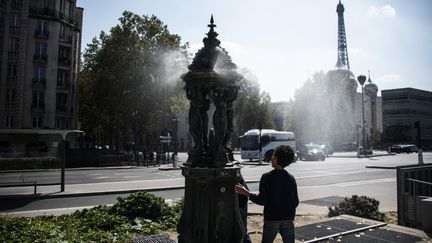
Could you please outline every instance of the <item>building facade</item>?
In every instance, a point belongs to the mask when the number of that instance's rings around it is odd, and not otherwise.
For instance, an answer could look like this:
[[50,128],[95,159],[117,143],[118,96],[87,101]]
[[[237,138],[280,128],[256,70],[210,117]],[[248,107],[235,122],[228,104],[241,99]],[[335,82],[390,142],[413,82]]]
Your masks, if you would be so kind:
[[417,144],[418,140],[418,130],[416,127],[416,122],[419,122],[422,144],[424,149],[428,150],[432,150],[432,92],[428,91],[411,88],[399,88],[401,89],[382,90],[382,105],[383,125],[385,141],[389,144],[404,143]]
[[83,9],[76,6],[76,0],[0,0],[0,53],[1,57],[0,68],[0,129],[77,129],[79,73]]

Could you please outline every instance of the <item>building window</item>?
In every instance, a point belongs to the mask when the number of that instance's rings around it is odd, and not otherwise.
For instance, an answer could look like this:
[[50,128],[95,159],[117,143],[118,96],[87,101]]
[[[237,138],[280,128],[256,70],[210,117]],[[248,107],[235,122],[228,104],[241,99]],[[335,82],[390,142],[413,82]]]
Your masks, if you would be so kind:
[[16,93],[15,89],[9,89],[7,90],[6,101],[8,103],[15,103],[16,101]]
[[6,127],[9,128],[13,128],[14,126],[14,116],[6,116]]
[[70,28],[64,25],[61,25],[60,28],[59,37],[60,41],[68,43],[72,43],[72,33]]
[[45,9],[50,8],[50,0],[44,0],[43,2],[43,6]]
[[34,68],[33,79],[33,83],[41,83],[45,84],[46,78],[46,68],[44,67],[36,67]]
[[33,94],[32,102],[32,106],[33,108],[37,108],[44,109],[44,93],[39,91],[34,91]]
[[57,88],[67,88],[68,82],[67,83],[68,77],[68,73],[69,73],[68,71],[59,69],[58,71],[57,82]]
[[56,110],[63,112],[66,112],[67,110],[67,94],[64,94],[58,93],[56,97]]
[[59,64],[66,66],[69,66],[71,64],[70,55],[70,48],[62,46],[60,46],[59,49],[59,54],[58,61],[59,59]]
[[22,0],[12,0],[11,3],[11,8],[17,10],[23,9],[22,8]]
[[0,26],[3,26],[4,24],[4,13],[2,12],[0,12]]
[[9,56],[12,57],[17,57],[18,55],[19,43],[19,39],[15,37],[11,37],[9,40]]
[[10,21],[10,27],[9,29],[11,34],[18,34],[20,31],[20,16],[16,14],[12,15],[11,14]]
[[8,64],[7,79],[7,80],[11,82],[15,82],[17,78],[17,65],[12,63],[10,64]]
[[42,128],[42,117],[33,117],[32,120],[33,120],[32,125],[33,128]]
[[35,36],[38,37],[42,37],[47,38],[49,34],[48,27],[48,21],[44,20],[38,20],[37,25],[36,31],[35,32]]
[[34,59],[42,60],[46,60],[47,58],[47,43],[37,42],[35,44],[35,50]]

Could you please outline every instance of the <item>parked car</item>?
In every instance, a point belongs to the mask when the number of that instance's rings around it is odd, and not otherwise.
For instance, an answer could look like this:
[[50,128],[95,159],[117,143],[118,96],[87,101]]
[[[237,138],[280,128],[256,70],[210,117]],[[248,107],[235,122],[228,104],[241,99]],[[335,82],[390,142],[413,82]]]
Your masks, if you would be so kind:
[[405,153],[418,152],[418,150],[417,146],[410,144],[396,144],[392,146],[391,145],[390,152],[393,153]]
[[401,152],[404,152],[409,153],[416,152],[417,154],[418,150],[417,146],[410,144],[406,144],[408,145],[403,146]]
[[326,157],[321,145],[317,144],[309,143],[311,144],[300,145],[299,150],[298,148],[297,155],[299,160],[320,160],[324,161]]
[[332,155],[334,152],[334,148],[330,145],[321,145],[321,147],[327,157],[330,155]]
[[359,155],[372,155],[373,153],[373,151],[371,147],[369,148],[364,148],[363,146],[359,146]]

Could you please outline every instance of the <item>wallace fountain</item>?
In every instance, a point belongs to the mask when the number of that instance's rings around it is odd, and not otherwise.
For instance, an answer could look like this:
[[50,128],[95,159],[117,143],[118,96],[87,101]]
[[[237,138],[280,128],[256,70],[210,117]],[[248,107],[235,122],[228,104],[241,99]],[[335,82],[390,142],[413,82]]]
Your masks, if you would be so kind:
[[236,72],[237,68],[226,51],[220,47],[220,42],[217,38],[218,34],[214,30],[215,26],[212,15],[209,26],[210,29],[203,41],[204,45],[196,54],[192,62],[188,67],[189,71],[182,75],[187,97],[190,102],[189,115],[189,131],[193,139],[194,147],[188,152],[188,160],[182,165],[182,173],[185,178],[184,208],[180,221],[177,227],[179,243],[237,243],[242,241],[244,231],[239,214],[237,197],[234,190],[235,184],[239,181],[240,167],[235,165],[229,142],[233,127],[233,104],[237,96],[239,87],[237,83],[242,77]]

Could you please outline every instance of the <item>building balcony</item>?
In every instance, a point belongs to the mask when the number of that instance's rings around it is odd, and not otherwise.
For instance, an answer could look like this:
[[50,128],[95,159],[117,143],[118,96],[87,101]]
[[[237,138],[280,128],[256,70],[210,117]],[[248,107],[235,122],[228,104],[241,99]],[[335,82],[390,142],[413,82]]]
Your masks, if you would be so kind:
[[71,58],[67,57],[61,57],[63,58],[59,58],[58,63],[59,65],[64,66],[70,66],[71,64]]
[[11,4],[11,9],[16,10],[21,10],[22,8],[22,1],[12,1]]
[[8,111],[13,111],[17,109],[17,105],[16,102],[6,102],[5,105],[5,110]]
[[32,88],[35,89],[45,89],[46,87],[46,79],[37,79],[33,78],[32,81]]
[[29,12],[29,16],[32,17],[52,18],[56,20],[60,21],[68,25],[77,29],[79,29],[79,25],[77,21],[73,18],[65,15],[65,13],[57,11],[53,9],[47,8],[30,8]]
[[60,36],[59,39],[60,42],[68,44],[72,44],[72,36]]
[[69,92],[69,87],[68,83],[61,85],[57,85],[57,91],[61,91],[63,93]]
[[14,59],[18,57],[18,51],[16,50],[10,50],[12,51],[8,51],[8,57],[12,59]]
[[9,34],[19,34],[21,29],[21,27],[19,26],[9,26]]
[[34,37],[38,39],[43,39],[45,40],[49,39],[49,31],[43,31],[35,30],[35,32]]
[[59,113],[67,113],[68,111],[68,110],[66,105],[62,105],[64,106],[60,106],[56,107],[56,112]]
[[44,112],[45,108],[45,105],[43,104],[32,104],[31,107],[31,111],[34,112]]
[[41,63],[47,63],[47,57],[46,53],[45,55],[38,54],[34,54],[33,60],[36,62]]
[[8,76],[6,80],[6,84],[8,87],[15,86],[17,82],[17,77],[15,76]]

